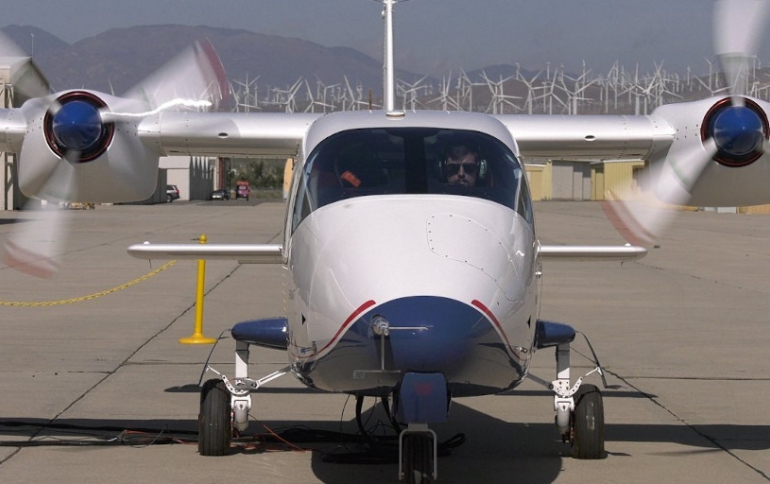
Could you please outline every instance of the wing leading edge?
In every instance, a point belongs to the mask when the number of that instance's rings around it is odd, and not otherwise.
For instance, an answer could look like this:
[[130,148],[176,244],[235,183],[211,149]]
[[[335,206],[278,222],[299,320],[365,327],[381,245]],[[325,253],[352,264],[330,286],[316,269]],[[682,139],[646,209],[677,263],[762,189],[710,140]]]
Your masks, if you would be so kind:
[[138,136],[148,145],[154,145],[156,150],[162,155],[235,156],[295,156],[299,153],[301,144],[309,127],[322,114],[302,113],[295,114],[283,113],[234,113],[164,112],[157,116],[148,117],[142,120],[137,129]]
[[[225,113],[165,112],[158,115],[145,118],[137,128],[138,136],[149,146],[154,145],[157,151],[163,155],[259,156],[264,155],[295,156],[310,126],[323,115],[315,113]],[[593,160],[650,159],[667,151],[674,139],[675,131],[664,119],[653,116],[600,115],[594,116],[517,115],[495,115],[497,119],[506,127],[516,141],[521,155],[526,159],[573,159]],[[441,117],[445,113],[434,113]],[[413,117],[419,113],[409,113]]]

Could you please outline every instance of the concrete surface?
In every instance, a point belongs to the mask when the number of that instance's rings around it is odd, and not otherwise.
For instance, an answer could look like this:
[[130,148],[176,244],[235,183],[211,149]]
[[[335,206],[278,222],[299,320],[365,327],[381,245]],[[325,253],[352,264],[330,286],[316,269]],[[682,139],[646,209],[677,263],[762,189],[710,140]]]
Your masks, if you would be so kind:
[[[649,257],[635,263],[552,263],[544,269],[542,318],[570,323],[588,335],[608,373],[609,383],[621,388],[605,391],[607,458],[599,461],[574,461],[554,428],[550,394],[532,380],[511,394],[454,400],[450,422],[437,428],[441,440],[463,431],[468,441],[439,462],[439,483],[531,483],[766,482],[770,473],[770,360],[766,357],[770,334],[770,216],[685,212]],[[88,301],[60,305],[0,308],[0,483],[80,482],[85,483],[179,482],[188,484],[245,481],[268,483],[396,483],[397,465],[345,465],[322,462],[323,455],[357,447],[338,443],[242,446],[226,457],[200,457],[194,442],[199,399],[196,385],[210,348],[182,346],[176,340],[193,332],[196,263],[181,261],[145,281]],[[37,280],[0,265],[0,303],[66,301],[120,286],[160,266],[126,256],[125,247],[138,241],[185,242],[205,233],[210,242],[279,242],[283,223],[283,203],[281,202],[176,203],[151,206],[101,206],[93,211],[68,211],[72,233],[60,259],[62,271],[50,280]],[[206,280],[205,333],[215,337],[237,321],[282,313],[283,268],[209,261]],[[339,394],[319,394],[284,376],[254,396],[250,435],[295,425],[354,433],[354,402]],[[587,202],[544,202],[536,204],[537,231],[546,244],[623,244],[595,203]],[[259,350],[253,372],[266,374],[286,363],[281,351]],[[226,336],[211,356],[215,365],[231,373],[233,344]],[[143,430],[149,438],[134,444],[86,445],[118,437],[120,429]],[[553,378],[553,351],[537,353],[532,374],[547,381]],[[0,238],[9,232],[35,214],[0,212]],[[581,339],[575,344],[577,370],[588,371],[587,348]],[[168,435],[176,437],[178,444],[165,444]]]

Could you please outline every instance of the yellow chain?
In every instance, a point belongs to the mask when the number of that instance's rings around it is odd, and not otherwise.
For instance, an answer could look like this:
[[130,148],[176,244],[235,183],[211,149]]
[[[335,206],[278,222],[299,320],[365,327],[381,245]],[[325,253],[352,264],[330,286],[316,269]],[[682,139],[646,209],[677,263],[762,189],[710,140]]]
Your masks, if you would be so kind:
[[54,301],[32,302],[12,302],[0,301],[0,306],[21,307],[42,307],[69,304],[91,300],[109,294],[122,290],[144,281],[154,276],[175,264],[177,260],[172,260],[157,269],[127,283],[121,285],[110,289],[89,295],[76,298]]

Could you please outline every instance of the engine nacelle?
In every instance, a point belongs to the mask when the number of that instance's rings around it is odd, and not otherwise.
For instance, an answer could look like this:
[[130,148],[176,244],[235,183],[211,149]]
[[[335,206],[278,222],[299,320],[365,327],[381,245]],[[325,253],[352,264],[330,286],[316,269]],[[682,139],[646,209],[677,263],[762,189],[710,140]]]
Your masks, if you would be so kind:
[[[84,91],[69,91],[31,100],[20,108],[27,122],[27,129],[19,152],[18,177],[20,188],[25,195],[48,200],[90,202],[125,202],[145,200],[156,190],[159,153],[152,148],[144,145],[137,134],[137,127],[143,116],[135,114],[147,111],[148,107],[143,103],[96,92]],[[119,114],[112,111],[113,106],[119,106]]]
[[[680,103],[662,106],[654,111],[653,116],[663,119],[676,129],[676,134],[669,150],[651,163],[656,196],[665,202],[681,204],[684,199],[690,206],[746,206],[770,203],[770,191],[767,186],[770,179],[770,155],[766,150],[770,129],[768,122],[769,104],[763,101],[747,98],[738,98],[736,102],[728,97],[716,99],[712,98],[689,103]],[[675,179],[678,183],[662,183],[655,177],[660,175]]]

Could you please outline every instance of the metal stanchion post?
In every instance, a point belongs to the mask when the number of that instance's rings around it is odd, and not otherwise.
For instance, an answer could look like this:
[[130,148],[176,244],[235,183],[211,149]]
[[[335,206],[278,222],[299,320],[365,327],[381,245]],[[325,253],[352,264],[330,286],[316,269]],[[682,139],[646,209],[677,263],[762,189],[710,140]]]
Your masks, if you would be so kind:
[[[198,262],[196,297],[195,323],[194,332],[191,336],[178,339],[181,344],[214,344],[217,339],[207,337],[203,335],[203,314],[204,300],[205,278],[205,260],[201,258]],[[204,234],[199,237],[200,244],[205,244],[207,241],[207,236]]]

